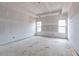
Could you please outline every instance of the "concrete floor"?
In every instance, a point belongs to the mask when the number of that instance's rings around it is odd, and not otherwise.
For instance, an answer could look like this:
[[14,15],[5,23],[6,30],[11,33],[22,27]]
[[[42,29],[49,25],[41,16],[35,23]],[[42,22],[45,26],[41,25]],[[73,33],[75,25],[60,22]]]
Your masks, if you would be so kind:
[[0,56],[74,56],[77,54],[75,52],[70,45],[68,41],[69,40],[64,39],[50,38],[45,37],[33,36],[33,37],[20,41],[13,43],[2,46],[0,46]]

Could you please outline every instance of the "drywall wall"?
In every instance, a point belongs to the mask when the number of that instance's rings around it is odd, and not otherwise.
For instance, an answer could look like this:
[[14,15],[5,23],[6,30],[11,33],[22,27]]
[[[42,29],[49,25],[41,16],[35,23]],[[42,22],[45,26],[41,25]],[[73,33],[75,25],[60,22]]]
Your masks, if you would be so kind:
[[[35,20],[37,21],[35,22],[40,21],[42,22],[42,30],[39,34],[38,32],[37,35],[41,35],[46,36],[54,37],[67,38],[67,32],[66,34],[60,33],[58,31],[58,22],[60,19],[65,20],[63,19],[67,20],[67,17],[65,17],[61,15],[63,17],[61,17],[58,15],[53,15],[49,16],[41,17]],[[64,13],[63,15],[65,15]]]
[[77,52],[79,55],[79,3],[75,2],[76,3],[72,3],[72,5],[69,12],[68,27],[68,35],[69,41]]
[[26,14],[22,14],[24,13],[11,9],[10,9],[1,5],[0,6],[0,44],[2,44],[13,41],[21,39],[26,38],[30,36],[34,35],[35,31],[35,21],[34,17],[31,17],[33,16]]

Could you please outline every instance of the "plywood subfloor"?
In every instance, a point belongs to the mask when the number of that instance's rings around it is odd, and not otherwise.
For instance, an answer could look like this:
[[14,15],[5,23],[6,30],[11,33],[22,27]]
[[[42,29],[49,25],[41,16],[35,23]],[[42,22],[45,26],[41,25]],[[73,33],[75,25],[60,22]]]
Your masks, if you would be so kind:
[[72,47],[70,45],[68,41],[69,40],[64,39],[50,38],[45,37],[33,36],[33,37],[20,41],[13,43],[8,44],[3,46],[0,46],[0,56],[75,56],[76,54]]

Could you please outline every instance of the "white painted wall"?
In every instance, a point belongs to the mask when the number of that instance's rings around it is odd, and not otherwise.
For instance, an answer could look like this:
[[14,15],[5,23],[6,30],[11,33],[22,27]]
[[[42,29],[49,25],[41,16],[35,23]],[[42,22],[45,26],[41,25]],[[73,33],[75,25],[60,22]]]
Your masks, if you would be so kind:
[[[2,44],[13,41],[21,39],[34,35],[35,31],[35,20],[31,15],[25,14],[24,14],[21,12],[11,9],[5,7],[0,5],[0,44]],[[14,37],[15,37],[15,38],[14,39]]]
[[[58,32],[58,22],[60,19],[64,19],[67,20],[67,17],[66,14],[63,14],[64,16],[61,15],[62,17],[59,16],[59,15],[44,16],[44,17],[40,17],[40,18],[36,19],[37,21],[41,21],[42,22],[42,31],[40,33],[37,33],[37,35],[49,36],[49,37],[67,38],[67,33],[66,34],[60,33]],[[66,17],[65,17],[66,16]]]
[[79,3],[72,3],[72,5],[70,9],[69,14],[68,27],[68,37],[70,42],[75,49],[78,53],[79,55]]

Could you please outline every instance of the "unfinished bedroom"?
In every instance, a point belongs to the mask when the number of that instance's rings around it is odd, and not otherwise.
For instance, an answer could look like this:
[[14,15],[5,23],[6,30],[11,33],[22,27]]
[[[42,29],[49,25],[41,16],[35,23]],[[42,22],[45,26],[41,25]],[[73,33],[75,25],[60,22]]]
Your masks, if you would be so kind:
[[79,3],[77,2],[0,2],[0,56],[78,56],[79,54],[79,42],[78,44],[79,38],[79,26],[78,28],[79,22]]

